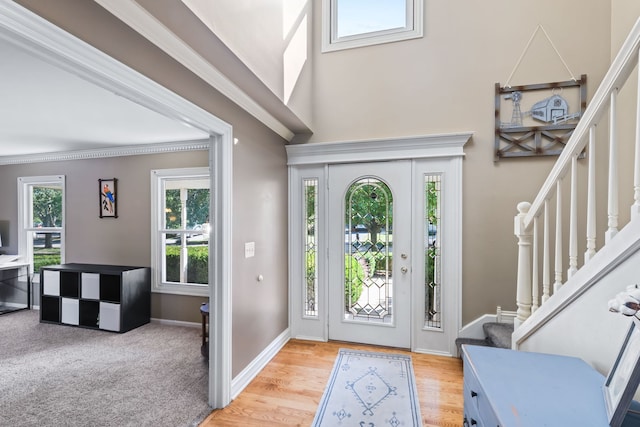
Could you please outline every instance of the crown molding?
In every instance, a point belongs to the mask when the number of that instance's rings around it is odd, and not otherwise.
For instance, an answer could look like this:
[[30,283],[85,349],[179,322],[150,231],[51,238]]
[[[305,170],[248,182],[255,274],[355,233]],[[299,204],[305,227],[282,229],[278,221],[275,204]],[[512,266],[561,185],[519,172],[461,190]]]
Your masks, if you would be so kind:
[[249,95],[236,85],[214,66],[195,51],[179,37],[136,2],[132,0],[93,0],[113,15],[154,44],[232,101],[287,141],[292,141],[294,133],[265,109],[252,99]]
[[317,143],[290,145],[285,146],[289,165],[333,164],[351,162],[399,160],[404,159],[456,157],[464,156],[463,146],[469,141],[473,134],[472,132],[460,132],[462,133],[440,134],[395,138],[388,138],[369,140]]
[[111,148],[106,148],[82,150],[52,153],[42,153],[14,156],[8,156],[0,157],[0,165],[25,164],[47,162],[79,160],[142,155],[190,151],[209,150],[211,143],[207,140],[193,141],[151,144],[124,146],[119,146]]

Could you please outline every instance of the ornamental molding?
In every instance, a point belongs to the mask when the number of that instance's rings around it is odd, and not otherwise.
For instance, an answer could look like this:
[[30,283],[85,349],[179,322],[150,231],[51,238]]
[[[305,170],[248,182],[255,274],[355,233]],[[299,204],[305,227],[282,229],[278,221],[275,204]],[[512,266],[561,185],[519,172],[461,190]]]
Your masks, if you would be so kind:
[[110,148],[106,148],[50,153],[42,153],[14,156],[8,156],[0,157],[0,165],[25,164],[60,161],[82,160],[115,157],[169,153],[188,151],[192,151],[209,150],[211,145],[208,139],[195,141],[149,144],[125,146],[121,146]]

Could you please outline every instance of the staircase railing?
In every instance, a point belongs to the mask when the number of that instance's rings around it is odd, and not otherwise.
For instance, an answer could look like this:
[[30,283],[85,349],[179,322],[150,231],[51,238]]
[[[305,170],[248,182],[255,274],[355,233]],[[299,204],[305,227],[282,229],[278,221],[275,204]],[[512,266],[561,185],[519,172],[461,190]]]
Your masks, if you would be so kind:
[[[526,320],[568,280],[594,257],[597,251],[613,239],[621,228],[619,222],[619,171],[633,169],[633,189],[622,189],[633,192],[630,221],[640,217],[640,77],[636,92],[635,143],[634,156],[619,156],[620,143],[618,136],[619,115],[616,110],[619,92],[627,83],[629,77],[638,66],[640,42],[640,18],[629,34],[554,166],[533,202],[522,202],[518,204],[514,230],[518,240],[517,305],[516,328]],[[598,162],[596,144],[605,143],[596,141],[598,124],[606,125],[608,119],[608,161]],[[600,163],[607,163],[607,182],[606,197],[596,197],[596,170]],[[600,248],[597,241],[596,213],[606,200],[607,226]],[[584,242],[586,247],[582,265],[579,264],[578,247],[578,223],[583,224],[585,231]],[[586,178],[578,172],[578,158],[586,150],[587,158]],[[579,212],[578,205],[579,187],[582,195],[586,193],[586,210]],[[562,191],[569,189],[569,210],[567,219],[562,209],[566,202]],[[563,255],[568,250],[568,264],[564,266]],[[554,257],[552,268],[551,249],[552,244]],[[569,182],[562,185],[567,176]],[[568,237],[568,244],[562,241]]]

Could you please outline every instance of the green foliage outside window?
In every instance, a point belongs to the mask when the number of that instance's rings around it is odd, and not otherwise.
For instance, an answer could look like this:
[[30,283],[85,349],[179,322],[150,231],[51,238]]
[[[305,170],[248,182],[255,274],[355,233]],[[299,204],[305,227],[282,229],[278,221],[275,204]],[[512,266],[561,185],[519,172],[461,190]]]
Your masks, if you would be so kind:
[[364,225],[367,229],[371,243],[374,245],[378,242],[378,235],[387,225],[393,223],[392,193],[385,183],[372,179],[368,179],[352,186],[346,196],[346,213],[345,224],[354,226],[358,224]]
[[34,273],[38,273],[41,267],[45,266],[54,265],[59,265],[61,262],[61,257],[59,251],[56,253],[34,253],[33,261],[34,263]]
[[[350,305],[355,304],[361,296],[365,274],[363,267],[355,257],[346,254],[345,259],[345,301],[350,301]],[[307,299],[315,301],[315,272],[317,267],[315,260],[315,253],[307,253],[306,261]]]
[[[32,206],[32,225],[35,227],[41,227],[45,228],[52,227],[62,227],[62,187],[46,187],[34,186],[32,189],[32,195],[33,199]],[[53,235],[50,233],[44,233],[44,248],[53,248]]]
[[187,189],[186,209],[187,213],[187,224],[181,224],[181,210],[180,189],[170,189],[165,191],[166,225],[166,229],[191,229],[196,225],[207,223],[209,222],[209,213],[210,193],[209,189]]
[[360,297],[362,292],[364,277],[365,279],[365,273],[363,268],[359,261],[354,257],[349,255],[345,255],[345,302],[349,301],[348,306],[354,305]]
[[[190,246],[186,248],[188,252],[187,271],[187,282],[197,284],[208,284],[208,246]],[[166,278],[167,282],[171,282],[180,283],[180,254],[181,248],[178,246],[166,246]]]
[[62,188],[40,187],[33,186],[33,224],[36,225],[40,224],[43,227],[61,227],[62,221]]
[[313,311],[317,308],[316,281],[316,273],[317,269],[316,260],[316,253],[312,251],[306,252],[306,294],[305,298],[306,300],[307,310]]

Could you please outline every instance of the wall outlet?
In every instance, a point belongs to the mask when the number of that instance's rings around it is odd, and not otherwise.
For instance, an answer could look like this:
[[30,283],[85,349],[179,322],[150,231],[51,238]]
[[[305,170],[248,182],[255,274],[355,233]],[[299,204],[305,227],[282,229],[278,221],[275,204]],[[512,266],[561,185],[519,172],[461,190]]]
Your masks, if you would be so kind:
[[249,242],[245,243],[245,258],[249,258],[255,256],[255,242]]

